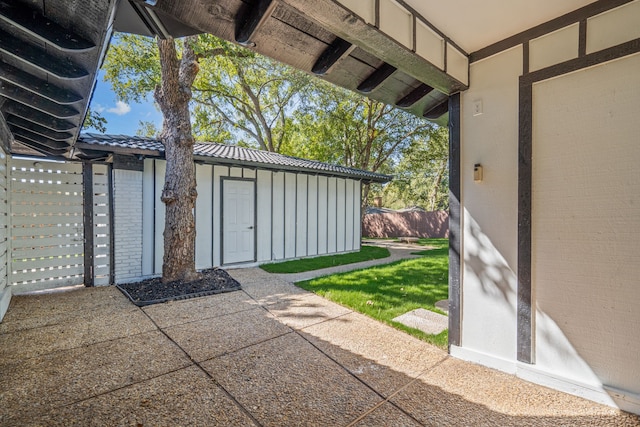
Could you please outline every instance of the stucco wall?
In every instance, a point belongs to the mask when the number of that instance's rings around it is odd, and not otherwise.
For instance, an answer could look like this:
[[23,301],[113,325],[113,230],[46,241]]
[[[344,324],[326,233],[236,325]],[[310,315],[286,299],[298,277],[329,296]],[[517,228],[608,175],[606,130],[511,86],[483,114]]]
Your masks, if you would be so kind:
[[[518,47],[473,64],[470,71],[472,84],[471,89],[461,95],[461,135],[462,141],[461,164],[461,206],[463,221],[462,274],[462,343],[463,347],[501,359],[514,360],[516,348],[516,286],[517,240],[518,78],[522,73],[522,49]],[[473,182],[473,169],[478,162],[483,166],[483,182]],[[482,113],[474,115],[474,103],[481,103]]]
[[638,331],[640,324],[640,295],[638,284],[640,268],[640,175],[637,168],[640,163],[640,120],[640,53],[581,71],[538,83],[533,88],[533,151],[532,274],[537,303],[536,322],[536,364],[540,369],[597,386],[603,385],[640,395],[640,341]]
[[[462,285],[461,346],[452,346],[451,354],[507,371],[540,383],[640,414],[640,342],[638,338],[640,294],[636,281],[640,274],[640,180],[637,168],[640,163],[640,73],[640,54],[629,54],[639,37],[640,0],[585,19],[588,25],[573,23],[549,34],[528,41],[529,58],[522,45],[471,64],[471,88],[461,95],[461,131]],[[531,364],[517,361],[517,315],[518,209],[522,207],[525,220],[521,229],[526,236],[527,203],[528,191],[527,155],[529,106],[531,110],[531,241],[523,238],[522,260],[528,262],[527,244],[531,245],[531,316],[526,307],[519,315],[532,321],[531,341],[524,321],[521,331],[522,354],[528,357],[529,344],[532,351]],[[519,136],[522,131],[523,191],[518,194]],[[520,106],[519,83],[528,63],[530,73],[522,77],[523,94],[527,94],[528,82],[533,82],[531,105],[524,95]],[[482,182],[473,182],[473,166],[480,163],[485,171]],[[523,289],[527,290],[527,277],[523,274]],[[523,111],[522,129],[519,115]]]

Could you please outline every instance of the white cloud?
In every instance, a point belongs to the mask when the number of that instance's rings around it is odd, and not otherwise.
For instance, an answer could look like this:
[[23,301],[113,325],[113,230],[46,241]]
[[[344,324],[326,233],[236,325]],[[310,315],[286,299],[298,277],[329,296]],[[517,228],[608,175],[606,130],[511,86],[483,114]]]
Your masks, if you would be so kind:
[[92,108],[95,112],[100,113],[104,112],[105,111],[105,107],[100,104],[95,104],[95,106],[92,105]]
[[107,112],[116,114],[117,115],[124,115],[130,112],[131,111],[131,107],[126,103],[122,101],[117,101],[115,107],[110,108],[106,110]]

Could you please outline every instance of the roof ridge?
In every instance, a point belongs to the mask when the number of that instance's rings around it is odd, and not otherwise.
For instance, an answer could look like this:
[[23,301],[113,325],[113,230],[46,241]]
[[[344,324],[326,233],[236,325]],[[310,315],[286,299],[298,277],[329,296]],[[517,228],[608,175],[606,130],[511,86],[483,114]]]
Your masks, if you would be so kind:
[[[250,164],[254,166],[261,165],[268,169],[307,171],[315,173],[323,173],[330,176],[335,175],[381,182],[387,182],[391,180],[391,176],[346,166],[302,158],[264,150],[235,145],[201,141],[194,144],[194,155],[203,158],[213,158],[227,163]],[[157,138],[138,136],[99,134],[84,132],[79,136],[79,142],[89,145],[92,150],[102,146],[105,151],[109,151],[108,147],[117,147],[121,150],[134,149],[138,152],[147,150],[157,154],[165,151],[162,142]]]

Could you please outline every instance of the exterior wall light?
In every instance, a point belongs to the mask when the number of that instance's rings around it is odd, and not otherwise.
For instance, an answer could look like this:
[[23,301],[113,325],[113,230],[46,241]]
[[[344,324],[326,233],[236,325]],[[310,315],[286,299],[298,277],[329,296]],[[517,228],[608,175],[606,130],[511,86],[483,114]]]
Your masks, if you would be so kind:
[[474,175],[473,173],[474,178],[474,182],[482,182],[483,180],[483,168],[481,164],[480,163],[476,163],[474,166]]

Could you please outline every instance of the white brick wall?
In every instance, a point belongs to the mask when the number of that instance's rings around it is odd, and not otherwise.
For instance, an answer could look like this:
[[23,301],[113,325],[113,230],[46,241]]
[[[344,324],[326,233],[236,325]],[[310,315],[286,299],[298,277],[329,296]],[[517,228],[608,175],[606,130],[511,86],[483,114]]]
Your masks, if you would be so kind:
[[114,222],[115,244],[115,284],[124,283],[139,280],[142,276],[142,226],[143,222],[142,207],[142,172],[126,170],[114,169]]

